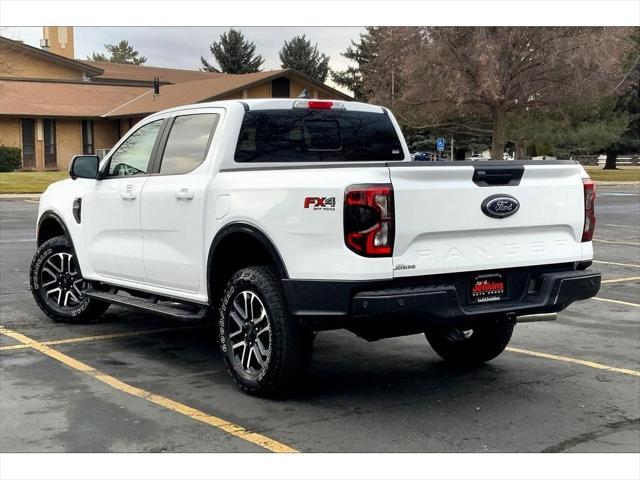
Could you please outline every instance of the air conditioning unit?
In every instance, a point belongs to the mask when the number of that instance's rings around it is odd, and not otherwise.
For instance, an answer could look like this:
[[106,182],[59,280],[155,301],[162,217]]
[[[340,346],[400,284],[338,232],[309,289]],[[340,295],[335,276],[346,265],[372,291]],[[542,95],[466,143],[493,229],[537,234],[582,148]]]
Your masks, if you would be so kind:
[[99,158],[101,160],[109,153],[110,149],[96,149],[96,154]]

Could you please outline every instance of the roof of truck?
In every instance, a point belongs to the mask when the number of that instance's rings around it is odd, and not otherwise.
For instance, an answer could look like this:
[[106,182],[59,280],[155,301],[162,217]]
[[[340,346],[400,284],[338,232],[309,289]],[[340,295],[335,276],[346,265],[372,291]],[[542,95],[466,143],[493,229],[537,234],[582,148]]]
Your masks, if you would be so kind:
[[211,107],[218,107],[227,108],[233,105],[241,105],[244,109],[249,111],[256,110],[291,109],[296,103],[308,101],[315,102],[331,102],[343,106],[346,110],[379,113],[384,113],[385,109],[380,106],[359,102],[347,101],[339,99],[315,99],[293,98],[294,99],[286,98],[277,99],[271,98],[266,98],[262,99],[249,99],[206,102],[185,105],[164,110],[155,114],[158,115],[179,111]]

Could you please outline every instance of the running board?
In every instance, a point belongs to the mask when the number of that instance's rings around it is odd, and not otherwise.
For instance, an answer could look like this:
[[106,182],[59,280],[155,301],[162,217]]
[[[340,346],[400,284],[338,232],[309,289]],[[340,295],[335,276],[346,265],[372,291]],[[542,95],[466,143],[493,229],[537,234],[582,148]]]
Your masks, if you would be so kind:
[[109,303],[130,307],[144,311],[182,320],[201,320],[205,318],[208,308],[207,306],[192,304],[185,304],[177,302],[172,302],[168,300],[160,300],[156,297],[144,298],[140,298],[128,295],[122,295],[113,290],[109,291],[102,291],[89,288],[83,291],[84,295],[90,298]]

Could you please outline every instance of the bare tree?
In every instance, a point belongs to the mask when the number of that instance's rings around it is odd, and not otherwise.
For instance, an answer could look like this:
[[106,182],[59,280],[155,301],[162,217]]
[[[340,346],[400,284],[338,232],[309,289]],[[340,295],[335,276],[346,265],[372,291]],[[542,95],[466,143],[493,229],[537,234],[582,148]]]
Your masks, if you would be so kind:
[[378,52],[375,61],[376,78],[364,78],[372,100],[392,105],[407,125],[430,127],[455,116],[488,120],[492,134],[492,158],[501,159],[506,141],[507,115],[513,112],[535,111],[540,108],[558,107],[571,102],[585,103],[603,97],[619,80],[621,51],[626,33],[623,28],[543,27],[390,27],[379,33]]

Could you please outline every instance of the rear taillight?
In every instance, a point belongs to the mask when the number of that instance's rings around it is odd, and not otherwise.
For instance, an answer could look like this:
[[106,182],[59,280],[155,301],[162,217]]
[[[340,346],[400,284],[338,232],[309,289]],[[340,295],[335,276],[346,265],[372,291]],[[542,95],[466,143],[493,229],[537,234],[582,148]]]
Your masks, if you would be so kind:
[[587,242],[592,241],[596,222],[595,211],[595,201],[596,195],[594,182],[590,179],[583,179],[584,197],[584,211],[585,217],[582,238],[582,242]]
[[368,257],[383,257],[392,255],[395,231],[394,215],[393,189],[391,184],[376,184],[374,185],[354,185],[347,188],[345,193],[344,214],[344,238],[346,246],[357,254]]

